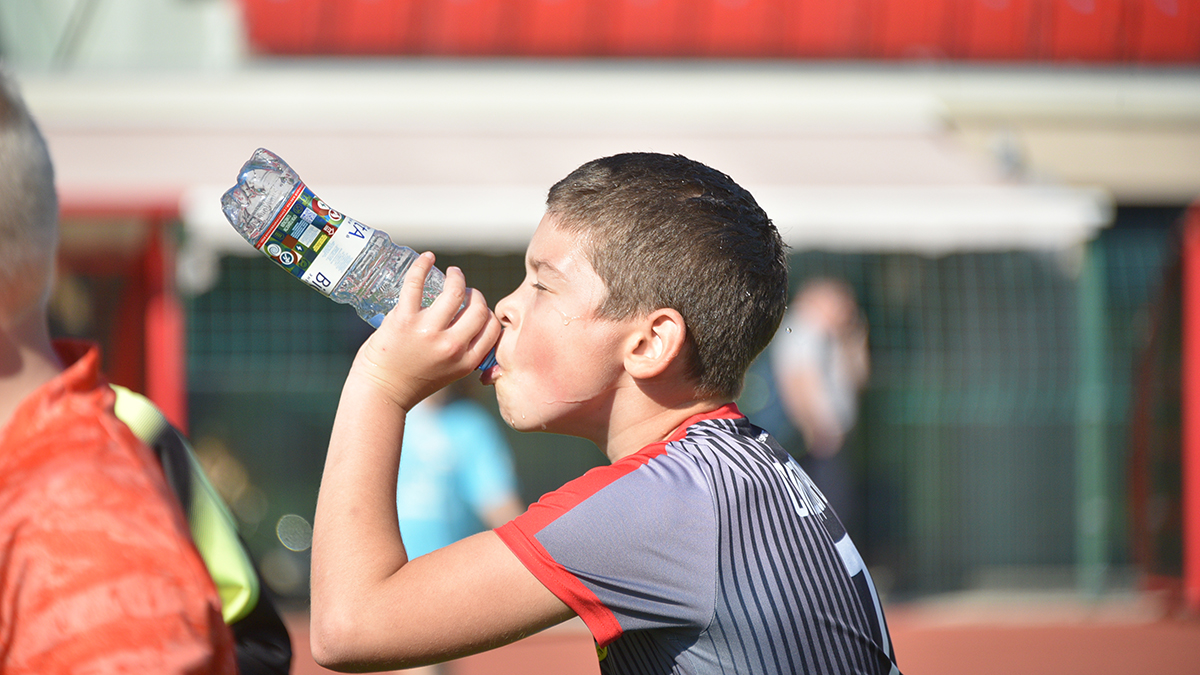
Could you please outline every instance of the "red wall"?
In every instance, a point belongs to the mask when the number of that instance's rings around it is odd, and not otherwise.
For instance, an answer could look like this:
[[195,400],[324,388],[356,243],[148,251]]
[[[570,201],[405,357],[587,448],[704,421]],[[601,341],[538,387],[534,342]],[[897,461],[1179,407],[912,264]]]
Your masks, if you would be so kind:
[[938,59],[983,61],[1189,64],[1200,62],[1200,0],[241,0],[251,45],[256,52],[267,55],[382,55],[686,57],[886,59]]

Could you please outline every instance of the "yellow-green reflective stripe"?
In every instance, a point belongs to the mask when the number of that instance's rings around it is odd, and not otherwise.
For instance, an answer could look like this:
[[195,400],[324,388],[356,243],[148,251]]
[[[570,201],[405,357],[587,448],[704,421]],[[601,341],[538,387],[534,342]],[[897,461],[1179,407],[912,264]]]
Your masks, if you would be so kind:
[[[260,590],[257,574],[238,536],[236,523],[228,508],[208,479],[185,438],[181,437],[188,458],[191,480],[191,502],[189,511],[189,525],[194,543],[207,567],[222,602],[222,614],[226,624],[232,624],[245,617],[257,604]],[[113,411],[145,444],[152,445],[163,433],[175,433],[159,410],[146,398],[123,387],[111,385],[117,395]]]

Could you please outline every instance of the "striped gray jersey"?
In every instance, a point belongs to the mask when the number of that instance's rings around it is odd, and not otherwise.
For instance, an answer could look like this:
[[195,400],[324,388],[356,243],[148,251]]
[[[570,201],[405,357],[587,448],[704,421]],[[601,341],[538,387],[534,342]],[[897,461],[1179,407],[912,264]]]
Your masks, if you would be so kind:
[[496,531],[533,574],[583,618],[596,638],[602,673],[689,674],[898,673],[884,615],[869,574],[852,542],[820,493],[796,463],[765,431],[755,427],[731,405],[689,420],[666,441],[589,473],[540,499],[527,513]]

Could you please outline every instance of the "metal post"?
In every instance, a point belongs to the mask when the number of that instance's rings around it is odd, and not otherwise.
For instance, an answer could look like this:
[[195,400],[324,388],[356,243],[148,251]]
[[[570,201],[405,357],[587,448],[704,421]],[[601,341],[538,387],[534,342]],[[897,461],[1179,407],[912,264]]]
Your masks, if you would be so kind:
[[175,290],[174,277],[175,247],[167,229],[168,223],[161,221],[154,224],[149,245],[144,255],[147,283],[149,292],[145,309],[145,393],[159,408],[170,422],[182,431],[187,432],[186,335],[184,311]]
[[1200,614],[1200,206],[1194,205],[1188,214],[1183,233],[1182,262],[1182,321],[1181,426],[1183,531],[1182,532],[1184,601],[1191,612]]
[[1077,584],[1081,592],[1094,598],[1103,593],[1107,575],[1109,538],[1106,431],[1105,427],[1108,393],[1107,303],[1105,280],[1105,259],[1103,247],[1097,239],[1085,245],[1083,262],[1078,285],[1078,371],[1076,469],[1076,546]]

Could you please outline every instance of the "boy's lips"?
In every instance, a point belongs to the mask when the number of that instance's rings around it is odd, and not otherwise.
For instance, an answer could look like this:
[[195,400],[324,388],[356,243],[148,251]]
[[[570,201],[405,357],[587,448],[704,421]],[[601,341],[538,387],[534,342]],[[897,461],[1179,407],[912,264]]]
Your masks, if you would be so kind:
[[492,365],[492,366],[483,371],[480,376],[480,382],[485,385],[492,385],[495,381],[497,372],[499,369],[499,365]]

